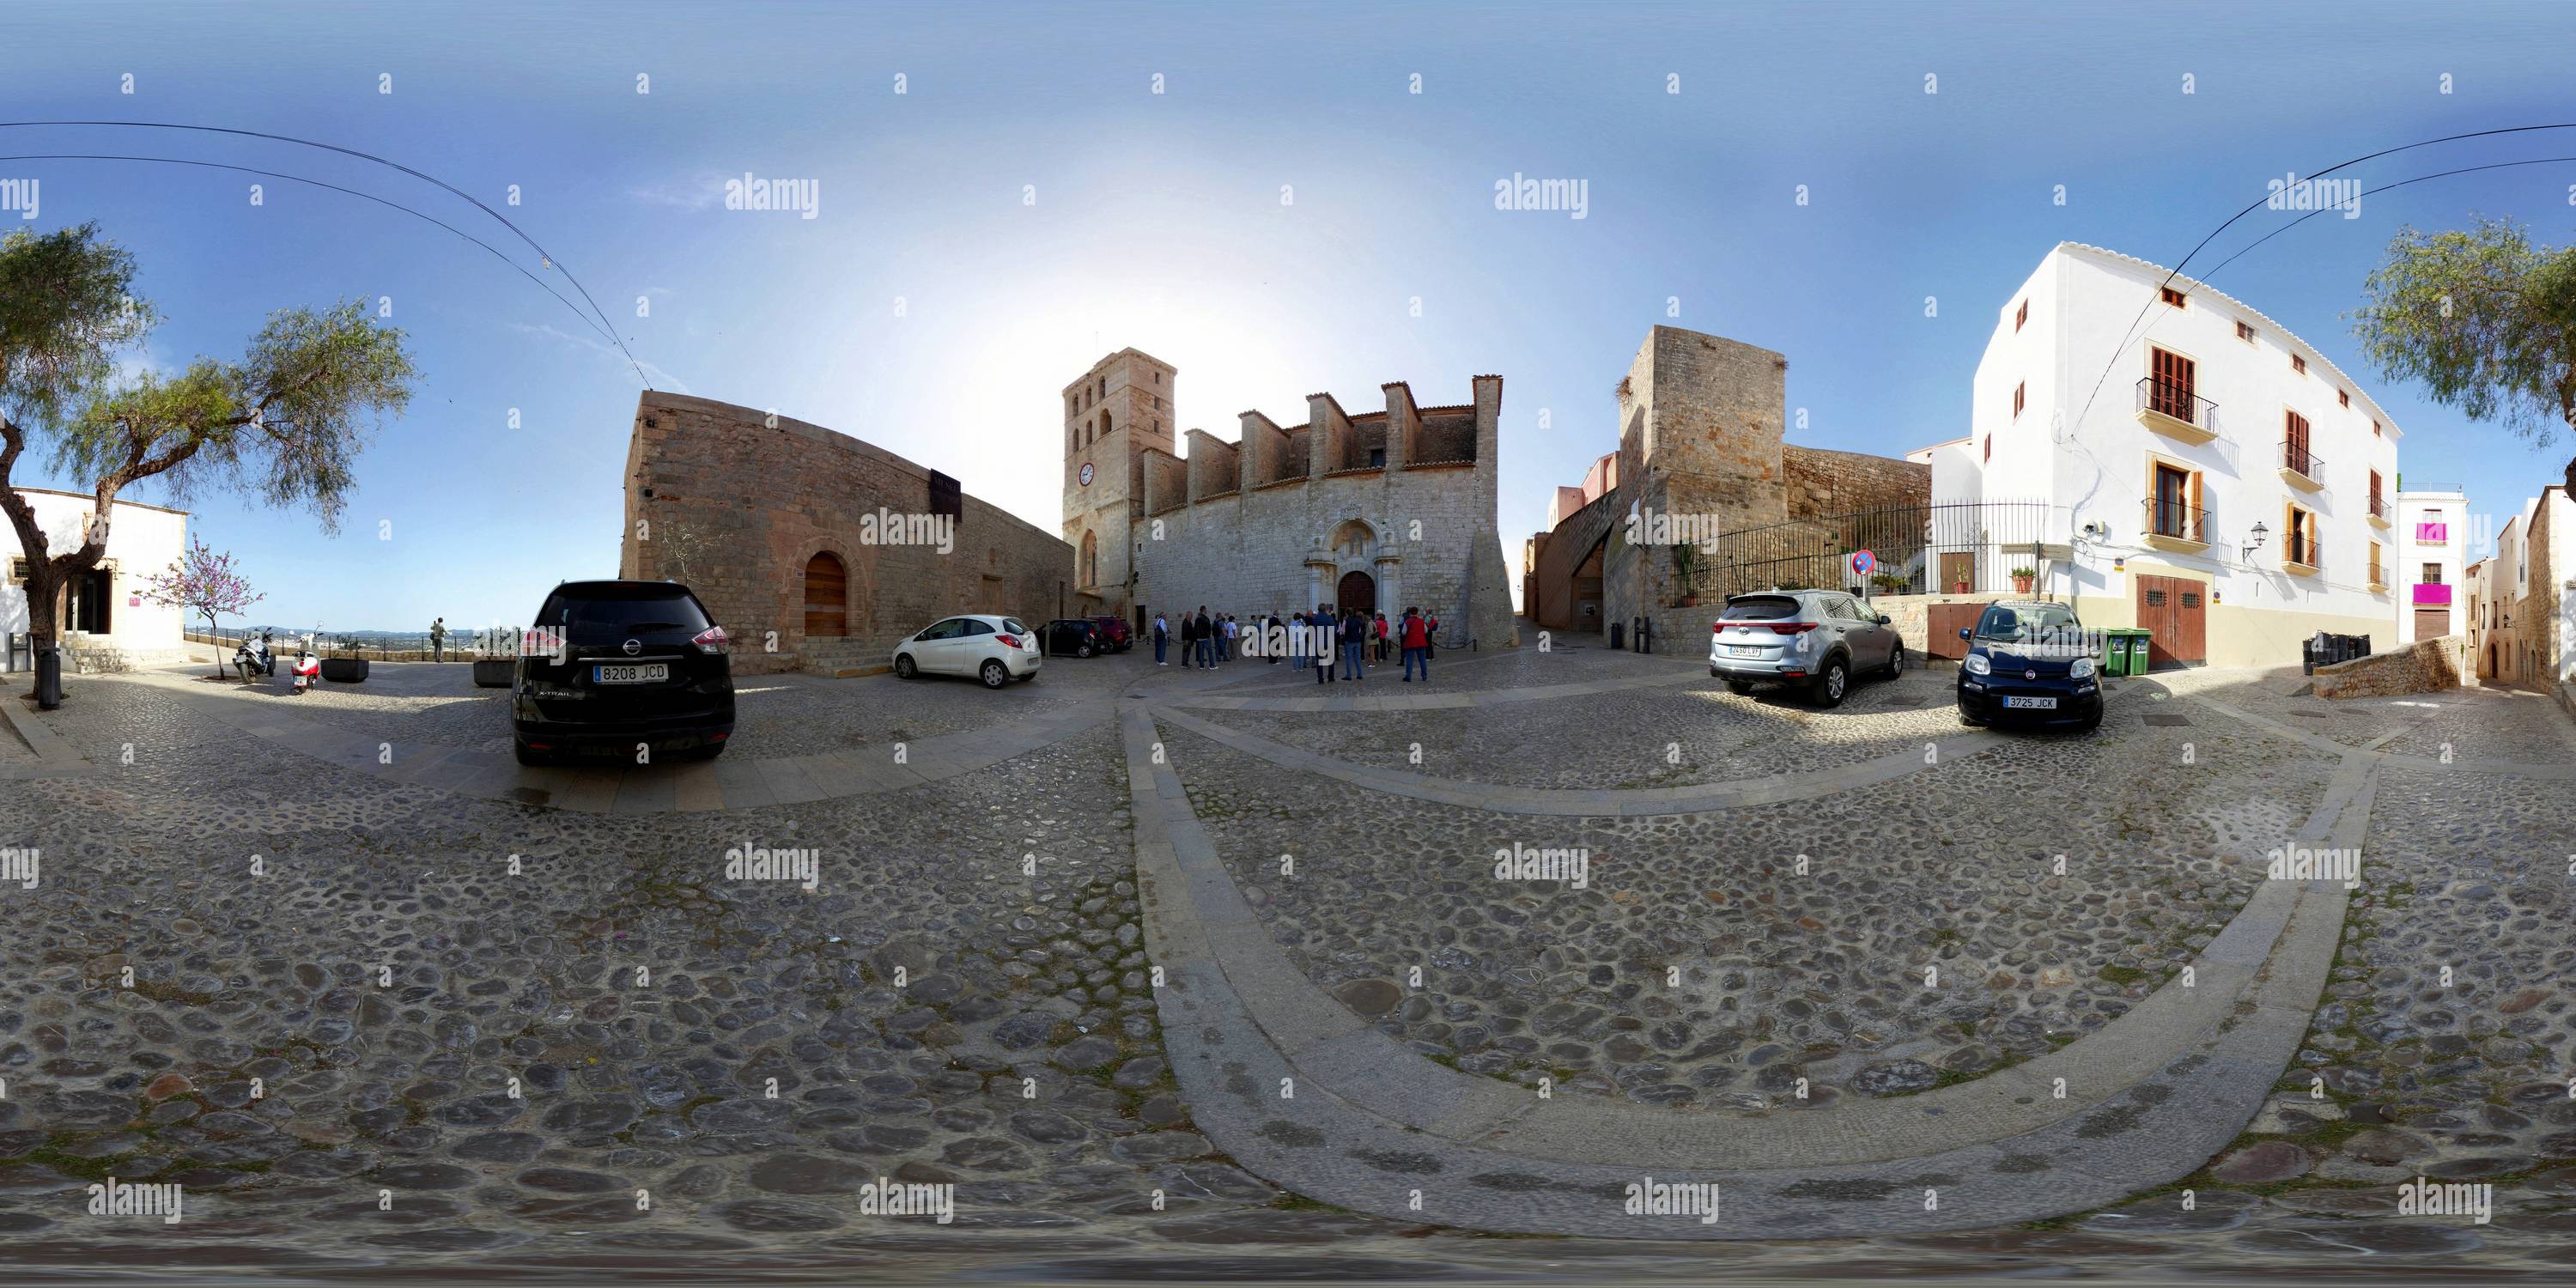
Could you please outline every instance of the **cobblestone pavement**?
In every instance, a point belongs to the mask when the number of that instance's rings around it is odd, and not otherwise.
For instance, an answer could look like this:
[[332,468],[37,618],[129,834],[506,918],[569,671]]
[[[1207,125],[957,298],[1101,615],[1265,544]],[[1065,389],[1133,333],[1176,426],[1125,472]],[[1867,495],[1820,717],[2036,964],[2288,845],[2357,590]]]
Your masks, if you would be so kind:
[[[924,738],[982,728],[1109,696],[1137,674],[1132,654],[1091,659],[1049,658],[1036,680],[989,691],[970,679],[926,676],[909,682],[887,674],[836,681],[800,674],[740,677],[737,681],[735,752],[761,757],[790,756]],[[511,749],[507,690],[473,688],[469,668],[461,664],[378,664],[364,685],[328,685],[298,698],[263,692],[287,704],[281,709],[299,718],[408,743],[424,743],[506,753]]]
[[[1266,923],[1313,979],[1398,1038],[1468,1071],[1666,1105],[1765,1110],[1821,1106],[1839,1088],[1877,1096],[1919,1091],[2052,1048],[2128,1009],[2230,918],[2262,873],[2262,852],[2285,841],[2321,796],[2327,761],[2239,730],[2158,728],[2122,742],[2025,740],[1949,768],[1799,805],[1644,819],[1503,818],[1280,773],[1202,738],[1166,735],[1200,817]],[[1585,850],[1587,884],[1495,876],[1497,850]],[[1677,968],[1688,987],[1678,1002],[1658,978]],[[1818,1089],[1803,1104],[1790,1094],[1802,1078]],[[2035,785],[2052,805],[2032,809]],[[1927,989],[1927,967],[1948,979]],[[1422,984],[1398,986],[1418,966]]]
[[[1862,681],[1842,706],[1822,711],[1778,689],[1738,697],[1715,679],[1587,696],[1431,711],[1317,712],[1226,711],[1210,717],[1241,731],[1363,764],[1500,784],[1544,788],[1637,788],[1683,786],[1826,768],[1870,759],[1960,732],[1948,673],[1909,672],[1896,681]],[[1566,683],[1543,667],[1530,683]],[[1474,672],[1478,685],[1494,677],[1491,667]]]
[[[2334,984],[2273,1103],[2203,1176],[2102,1212],[1971,1234],[1689,1247],[1593,1239],[1495,1239],[1352,1214],[1283,1193],[1215,1151],[1175,1093],[1151,999],[1119,745],[1108,726],[920,789],[762,809],[635,819],[531,808],[388,783],[263,747],[136,684],[86,682],[48,725],[93,757],[88,773],[0,783],[0,844],[41,851],[42,881],[0,889],[0,1264],[276,1282],[405,1270],[482,1278],[649,1272],[734,1279],[1386,1277],[2027,1274],[2044,1267],[2218,1276],[2263,1267],[2563,1275],[2576,1261],[2576,994],[2569,907],[2576,792],[2386,765]],[[2243,902],[2269,849],[2317,803],[2332,755],[2195,706],[2195,693],[2393,753],[2566,761],[2567,728],[2519,697],[2458,694],[2429,709],[2381,699],[2310,719],[2265,681],[2213,674],[2174,679],[2180,697],[2086,739],[2016,739],[1959,763],[1792,807],[1638,819],[1497,818],[1293,774],[1166,726],[1167,749],[1227,864],[1307,976],[1414,1048],[1505,1079],[1558,1073],[1570,1094],[1682,1112],[1794,1112],[1783,1078],[1808,1077],[1816,1097],[1889,1096],[1976,1076],[2120,1015]],[[1730,778],[1722,730],[1779,728],[1762,750],[1828,756],[1837,724],[1910,743],[1906,694],[1947,690],[1933,673],[1815,716],[1692,686],[1411,716],[1456,774],[1531,784],[1630,785],[1589,764],[1625,738],[1683,741],[1690,781]],[[988,726],[1039,700],[1101,698],[1158,673],[1148,652],[1052,667],[1036,686],[801,680],[778,685],[763,736],[876,742]],[[297,715],[465,746],[494,699],[386,687],[317,694]],[[1443,655],[1440,690],[1478,691],[1638,674],[1674,663],[1596,650]],[[1382,713],[1210,712],[1231,728],[1321,731],[1346,758],[1379,754],[1399,723]],[[2416,1174],[2497,1184],[2493,1224],[2390,1216],[2395,1184]],[[1515,844],[1591,849],[1590,889],[1494,881],[1490,851]],[[87,1215],[84,1187],[106,1179],[184,1184],[185,1222]],[[958,1184],[954,1223],[860,1214],[859,1187],[878,1178]],[[734,847],[814,851],[817,885],[726,877]],[[1221,691],[1305,696],[1317,686],[1253,663]],[[1636,974],[1681,966],[1697,1003],[1648,1002]]]

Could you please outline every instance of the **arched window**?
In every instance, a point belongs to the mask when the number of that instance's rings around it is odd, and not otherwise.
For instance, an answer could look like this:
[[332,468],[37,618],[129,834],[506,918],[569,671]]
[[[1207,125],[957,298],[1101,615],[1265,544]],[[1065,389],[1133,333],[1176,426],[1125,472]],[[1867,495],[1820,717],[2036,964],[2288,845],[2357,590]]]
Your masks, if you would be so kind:
[[1080,551],[1080,584],[1087,587],[1098,585],[1097,547],[1096,534],[1085,532]]
[[1112,427],[1111,416],[1109,412],[1104,411],[1100,416],[1101,431],[1104,435],[1110,432]]

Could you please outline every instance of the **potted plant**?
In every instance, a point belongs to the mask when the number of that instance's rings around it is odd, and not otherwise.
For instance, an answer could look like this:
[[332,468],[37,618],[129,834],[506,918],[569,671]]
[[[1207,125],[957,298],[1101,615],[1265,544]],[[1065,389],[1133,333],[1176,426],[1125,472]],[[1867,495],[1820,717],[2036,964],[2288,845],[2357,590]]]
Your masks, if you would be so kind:
[[1897,574],[1883,572],[1873,574],[1871,581],[1881,594],[1894,594],[1901,593],[1905,587],[1907,579]]
[[2019,566],[2010,570],[2010,576],[2017,594],[2028,594],[2031,590],[2036,570],[2027,566]]
[[1698,602],[1695,587],[1695,547],[1686,542],[1672,544],[1671,551],[1676,580],[1681,592],[1675,602],[1676,607],[1695,607]]

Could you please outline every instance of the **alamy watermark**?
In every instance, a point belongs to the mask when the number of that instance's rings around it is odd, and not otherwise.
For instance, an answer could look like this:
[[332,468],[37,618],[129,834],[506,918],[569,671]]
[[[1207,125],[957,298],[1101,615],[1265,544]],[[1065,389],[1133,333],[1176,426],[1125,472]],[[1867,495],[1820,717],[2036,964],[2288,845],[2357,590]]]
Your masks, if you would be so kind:
[[0,179],[0,211],[15,211],[22,220],[33,220],[38,217],[40,206],[40,181],[33,178]]
[[2361,189],[2358,180],[2346,178],[2329,179],[2317,178],[2301,179],[2293,172],[2287,172],[2285,178],[2268,180],[2267,208],[2282,211],[2318,211],[2341,210],[2345,219],[2357,219],[2360,213]]
[[857,538],[858,544],[872,546],[932,546],[943,556],[953,552],[955,545],[956,517],[952,515],[925,513],[898,513],[880,506],[875,512],[862,512],[859,517]]
[[1564,881],[1573,889],[1588,889],[1589,852],[1587,848],[1538,848],[1515,842],[1511,847],[1494,850],[1493,874],[1496,879],[1525,881],[1538,880]]
[[730,881],[785,881],[797,883],[808,892],[817,891],[819,884],[819,850],[814,848],[762,848],[746,843],[725,851],[725,878]]
[[819,208],[819,179],[763,179],[746,172],[738,179],[728,178],[725,182],[724,208],[731,211],[792,212],[807,220],[817,218]]
[[0,849],[0,883],[16,882],[24,889],[32,890],[38,887],[41,873],[41,849],[10,847]]
[[1625,1188],[1624,1210],[1628,1215],[1679,1216],[1695,1217],[1704,1226],[1719,1221],[1721,1196],[1716,1183],[1660,1182],[1647,1175],[1639,1182],[1628,1183]]
[[2359,886],[2361,856],[2358,848],[2313,848],[2294,844],[2273,849],[2267,853],[2267,879],[2296,881],[2317,880],[2339,881],[2349,889]]
[[182,1185],[175,1183],[127,1183],[110,1176],[102,1183],[92,1183],[87,1188],[89,1197],[87,1212],[94,1216],[160,1216],[165,1224],[177,1224],[181,1219],[183,1202]]
[[1500,211],[1566,212],[1573,220],[1584,220],[1588,214],[1588,179],[1535,179],[1516,172],[1510,178],[1495,180],[1494,208]]
[[2412,1181],[2400,1185],[2397,1212],[2401,1216],[2440,1216],[2468,1218],[2471,1224],[2486,1225],[2492,1221],[2494,1206],[2492,1183],[2452,1183],[2432,1182],[2420,1175]]

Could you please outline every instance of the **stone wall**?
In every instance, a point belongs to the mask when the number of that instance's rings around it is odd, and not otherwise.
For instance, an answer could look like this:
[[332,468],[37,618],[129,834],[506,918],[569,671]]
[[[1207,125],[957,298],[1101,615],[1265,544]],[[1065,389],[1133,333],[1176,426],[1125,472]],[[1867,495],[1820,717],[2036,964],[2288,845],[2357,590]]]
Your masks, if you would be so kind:
[[735,672],[757,674],[794,669],[811,644],[804,636],[804,569],[817,552],[833,554],[846,570],[848,637],[824,646],[881,665],[898,640],[945,615],[974,612],[1014,615],[1034,624],[1073,610],[1074,547],[975,497],[964,494],[950,549],[872,540],[861,520],[881,510],[906,517],[930,511],[930,470],[838,432],[780,416],[771,426],[759,410],[652,390],[640,397],[628,459],[620,577],[679,580],[695,591],[735,641]]
[[1929,464],[1857,453],[1784,445],[1785,502],[1789,519],[1838,516],[1868,509],[1929,504],[1931,469]]
[[2467,641],[2464,636],[2450,635],[2408,644],[2386,652],[2318,668],[2313,672],[2313,691],[2317,697],[2333,699],[2386,696],[2438,691],[2459,686],[2467,658]]
[[[1621,426],[1620,477],[1633,483],[1629,498],[1643,510],[1689,518],[1721,533],[1783,522],[1789,518],[1784,485],[1785,357],[1766,349],[1678,328],[1657,326],[1650,333],[1618,388]],[[1667,545],[1634,546],[1614,527],[1604,561],[1604,625],[1667,614],[1679,587]],[[1706,616],[1697,608],[1682,611],[1695,621]]]

